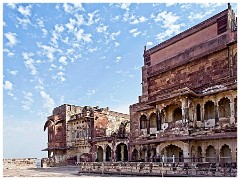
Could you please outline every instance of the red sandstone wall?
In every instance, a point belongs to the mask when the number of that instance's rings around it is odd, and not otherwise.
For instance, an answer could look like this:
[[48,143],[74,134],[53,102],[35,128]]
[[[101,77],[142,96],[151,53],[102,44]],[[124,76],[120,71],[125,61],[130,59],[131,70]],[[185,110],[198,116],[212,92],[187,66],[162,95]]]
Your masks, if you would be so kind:
[[213,38],[217,36],[217,23],[216,23],[212,25],[185,38],[169,46],[155,53],[150,55],[151,61],[151,65],[154,65],[165,60],[166,59],[175,55],[193,46],[201,43],[208,40]]
[[[229,78],[229,66],[228,49],[226,49],[204,57],[200,59],[187,64],[159,74],[149,78],[148,81],[148,89],[150,102],[156,94],[160,95],[166,93],[166,91],[169,91],[185,87],[189,87],[191,89],[195,91],[200,91],[205,88],[213,86],[214,84],[218,84]],[[234,76],[236,73],[236,63],[234,63],[234,72]],[[234,49],[236,53],[236,46],[235,44]]]

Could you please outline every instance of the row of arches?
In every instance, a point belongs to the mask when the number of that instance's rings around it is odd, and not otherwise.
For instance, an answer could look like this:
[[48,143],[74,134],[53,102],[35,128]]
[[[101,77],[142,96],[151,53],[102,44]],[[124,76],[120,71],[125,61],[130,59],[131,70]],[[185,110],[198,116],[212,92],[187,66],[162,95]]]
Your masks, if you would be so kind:
[[[208,120],[210,119],[214,119],[218,120],[220,118],[230,118],[232,114],[231,113],[231,103],[229,98],[225,97],[224,97],[219,100],[217,104],[216,104],[211,100],[206,101],[202,106],[200,103],[197,103],[194,108],[193,105],[189,106],[192,109],[185,108],[188,109],[183,111],[183,110],[180,104],[173,104],[169,105],[164,108],[159,112],[152,112],[148,117],[145,113],[140,116],[140,129],[155,128],[158,130],[162,129],[161,128],[161,124],[164,123],[174,122],[190,117],[190,119],[198,121]],[[235,98],[234,101],[234,112],[234,116],[236,120],[237,114],[237,98]],[[190,116],[192,115],[188,113],[194,113],[194,115]],[[197,117],[192,117],[195,116]]]
[[103,149],[100,145],[97,149],[97,157],[95,161],[99,162],[110,161],[128,161],[128,149],[126,144],[122,143],[121,143],[117,145],[116,148],[115,152],[113,151],[109,145],[107,145],[106,149]]
[[221,146],[219,155],[218,153],[217,155],[217,151],[213,145],[209,145],[205,150],[200,146],[195,147],[195,146],[192,147],[191,152],[189,152],[182,148],[174,144],[169,144],[161,150],[160,154],[156,153],[156,149],[154,147],[149,153],[145,153],[145,150],[139,149],[138,151],[135,147],[132,152],[131,159],[133,161],[148,161],[169,162],[200,162],[221,163],[229,163],[233,161],[232,152],[231,154],[232,151],[229,146],[225,144]]

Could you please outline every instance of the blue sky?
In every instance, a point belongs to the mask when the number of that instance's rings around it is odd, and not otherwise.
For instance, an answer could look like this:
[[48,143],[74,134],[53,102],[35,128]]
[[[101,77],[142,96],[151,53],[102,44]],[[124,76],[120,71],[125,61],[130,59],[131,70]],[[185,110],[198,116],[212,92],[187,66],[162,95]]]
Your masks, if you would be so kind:
[[[55,107],[65,103],[82,106],[86,105],[104,107],[108,107],[112,110],[128,113],[129,104],[138,103],[138,97],[141,93],[141,68],[143,64],[143,50],[145,45],[150,48],[227,8],[227,3],[209,4],[165,4],[161,3],[137,4],[98,3],[85,4],[55,3],[9,4],[3,3],[3,10],[3,158],[46,157],[47,153],[40,150],[47,147],[47,133],[43,131],[44,123]],[[236,4],[231,5],[236,13]]]

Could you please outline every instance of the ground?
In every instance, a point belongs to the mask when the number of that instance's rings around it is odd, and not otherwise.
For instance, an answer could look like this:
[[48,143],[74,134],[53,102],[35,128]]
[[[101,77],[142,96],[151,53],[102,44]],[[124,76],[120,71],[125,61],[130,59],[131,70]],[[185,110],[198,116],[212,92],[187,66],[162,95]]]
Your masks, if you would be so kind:
[[94,177],[94,175],[87,175],[78,174],[79,170],[79,167],[75,166],[67,166],[65,167],[60,167],[42,168],[38,168],[20,169],[3,169],[3,177],[69,177],[86,176],[90,176]]

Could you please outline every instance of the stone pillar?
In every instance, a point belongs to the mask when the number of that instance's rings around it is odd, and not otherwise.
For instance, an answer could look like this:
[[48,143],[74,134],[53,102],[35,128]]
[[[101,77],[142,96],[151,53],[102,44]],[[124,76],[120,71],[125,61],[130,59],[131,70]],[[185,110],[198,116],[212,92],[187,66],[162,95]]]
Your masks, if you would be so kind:
[[215,108],[214,106],[215,110],[215,124],[218,123],[219,119],[219,106],[217,100],[215,103]]
[[234,103],[234,99],[231,98],[230,101],[230,124],[235,124],[235,110]]
[[116,150],[115,145],[112,150],[112,161],[115,162],[116,162]]
[[[184,162],[189,162],[190,158],[189,160],[190,155],[189,146],[187,145],[185,145],[183,151]],[[187,158],[189,159],[186,159]]]
[[162,119],[161,118],[161,108],[160,110],[157,106],[156,110],[156,114],[157,118],[156,116],[157,120],[157,131],[161,130]]
[[80,162],[80,153],[77,153],[77,163]]
[[189,120],[189,114],[188,101],[188,97],[186,97],[182,99],[182,117],[183,123],[187,123]]
[[124,161],[124,145],[121,145],[121,161]]
[[106,148],[104,148],[103,151],[103,162],[106,162]]
[[127,160],[129,161],[133,158],[131,157],[132,155],[131,151],[132,147],[131,149],[129,145],[127,146],[128,152],[128,159]]

